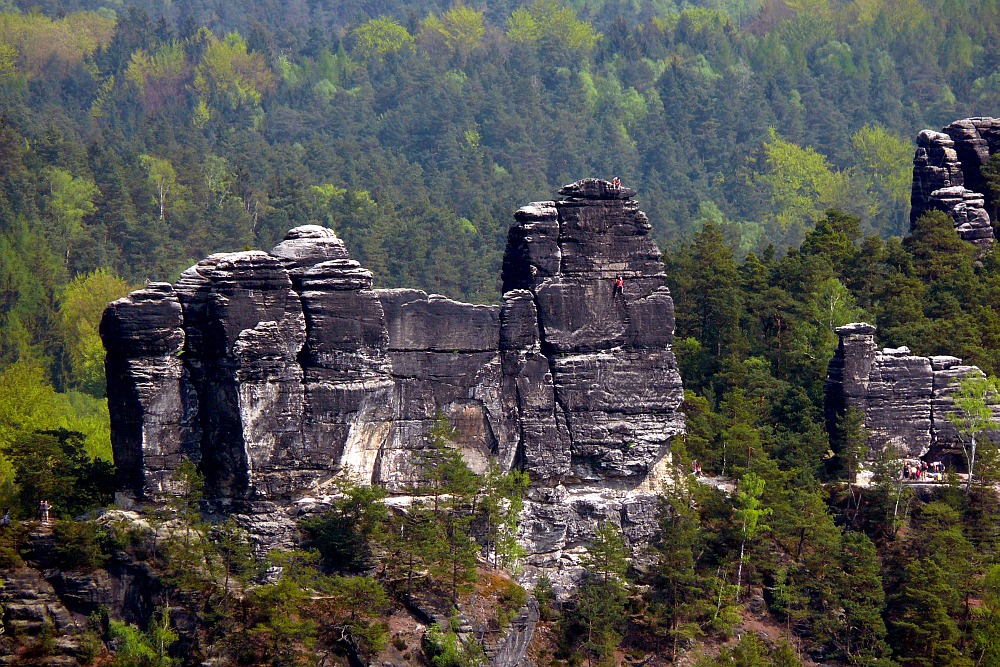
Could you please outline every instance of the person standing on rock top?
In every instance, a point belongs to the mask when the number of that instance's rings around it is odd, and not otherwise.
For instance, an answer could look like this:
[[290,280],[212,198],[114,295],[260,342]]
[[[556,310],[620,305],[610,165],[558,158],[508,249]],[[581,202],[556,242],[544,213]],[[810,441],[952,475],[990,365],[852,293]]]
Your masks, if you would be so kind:
[[617,189],[615,190],[621,189],[622,185],[621,180],[619,177],[616,176],[612,178],[611,182],[612,188]]

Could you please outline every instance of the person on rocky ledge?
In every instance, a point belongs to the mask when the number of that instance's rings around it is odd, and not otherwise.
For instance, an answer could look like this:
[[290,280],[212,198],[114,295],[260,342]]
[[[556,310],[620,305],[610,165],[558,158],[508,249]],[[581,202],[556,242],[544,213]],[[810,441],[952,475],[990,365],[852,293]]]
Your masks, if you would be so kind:
[[622,186],[621,178],[614,176],[611,181],[611,185],[613,189],[620,190]]

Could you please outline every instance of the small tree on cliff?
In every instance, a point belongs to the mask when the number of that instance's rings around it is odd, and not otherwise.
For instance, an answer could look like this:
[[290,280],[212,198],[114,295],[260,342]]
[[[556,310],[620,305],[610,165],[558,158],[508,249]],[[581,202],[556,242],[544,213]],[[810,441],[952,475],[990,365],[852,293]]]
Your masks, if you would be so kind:
[[[410,508],[400,528],[400,551],[406,562],[408,589],[412,580],[416,565],[423,565],[436,579],[449,581],[452,600],[457,602],[458,592],[476,577],[476,557],[480,548],[469,532],[474,510],[474,499],[480,487],[481,478],[470,470],[454,441],[456,433],[442,413],[438,413],[424,449],[417,454],[419,482],[411,492],[418,497]],[[420,496],[430,499],[430,506],[423,500]]]
[[997,430],[998,424],[994,421],[992,407],[1000,402],[1000,387],[996,378],[971,375],[960,382],[958,391],[952,396],[956,410],[948,415],[948,420],[957,428],[968,468],[968,475],[966,487],[966,496],[970,493],[977,456],[977,450],[983,439],[983,435]]
[[584,648],[590,665],[597,659],[597,665],[607,665],[613,661],[614,653],[622,639],[626,616],[627,591],[625,577],[628,567],[628,550],[620,529],[614,524],[606,522],[598,528],[590,545],[584,565],[588,574],[579,589],[574,617],[575,624],[585,632]]

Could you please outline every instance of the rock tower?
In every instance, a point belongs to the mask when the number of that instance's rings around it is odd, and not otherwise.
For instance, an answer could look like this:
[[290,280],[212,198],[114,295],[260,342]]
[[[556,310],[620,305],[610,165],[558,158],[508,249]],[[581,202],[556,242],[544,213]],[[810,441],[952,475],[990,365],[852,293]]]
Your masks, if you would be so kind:
[[828,430],[832,435],[838,432],[839,420],[851,406],[863,414],[871,452],[893,446],[908,458],[948,459],[964,467],[958,435],[948,416],[954,409],[951,396],[958,388],[959,382],[969,376],[984,376],[979,367],[964,365],[961,359],[951,356],[924,357],[913,355],[907,347],[878,349],[875,343],[876,326],[866,323],[852,323],[837,329],[839,345],[830,363],[825,385],[826,395],[825,408]]
[[106,349],[113,446],[121,488],[138,497],[161,498],[174,492],[173,473],[185,458],[196,461],[206,476],[207,497],[236,511],[292,517],[333,490],[339,478],[380,485],[401,495],[419,476],[415,453],[424,447],[436,416],[442,413],[456,429],[458,445],[471,468],[482,472],[489,458],[529,472],[532,482],[521,527],[530,577],[535,568],[571,573],[599,521],[617,522],[634,545],[648,538],[655,526],[653,490],[669,462],[670,440],[683,431],[681,380],[671,348],[674,325],[673,305],[649,222],[633,199],[635,192],[594,178],[562,187],[563,200],[532,203],[516,212],[503,263],[503,298],[500,306],[469,305],[413,289],[373,290],[371,273],[352,260],[333,230],[311,225],[294,229],[269,253],[255,251],[212,255],[184,272],[176,284],[153,283],[108,306],[100,328]]
[[939,132],[924,129],[918,136],[914,161],[911,197],[911,224],[928,210],[942,210],[950,215],[961,238],[982,247],[987,247],[995,238],[987,210],[997,203],[989,201],[989,191],[980,168],[993,156],[1000,151],[1000,119],[977,117],[954,122]]

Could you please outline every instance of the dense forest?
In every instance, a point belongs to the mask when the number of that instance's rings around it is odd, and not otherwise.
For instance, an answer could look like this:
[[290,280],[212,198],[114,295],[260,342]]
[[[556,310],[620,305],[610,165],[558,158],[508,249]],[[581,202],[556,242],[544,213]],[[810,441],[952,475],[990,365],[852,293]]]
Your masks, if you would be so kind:
[[[960,117],[1000,114],[1000,3],[995,0],[593,0],[490,3],[194,0],[0,0],[0,498],[25,519],[46,495],[64,519],[109,502],[110,448],[99,319],[105,304],[147,280],[167,280],[210,252],[271,247],[292,226],[315,222],[334,228],[382,287],[413,286],[476,302],[497,302],[500,260],[514,209],[583,176],[618,176],[637,191],[661,245],[677,310],[677,353],[685,385],[688,435],[673,447],[680,472],[694,457],[711,473],[740,480],[731,497],[679,476],[666,498],[661,535],[645,568],[628,568],[613,530],[601,535],[576,603],[562,606],[535,590],[558,639],[553,664],[614,661],[625,650],[675,658],[699,641],[725,642],[754,604],[786,629],[800,651],[763,645],[750,634],[704,664],[796,665],[802,656],[851,665],[1000,665],[1000,504],[989,486],[918,499],[896,483],[900,462],[887,456],[874,461],[875,483],[862,493],[848,482],[860,458],[856,427],[831,442],[822,415],[822,384],[840,324],[863,319],[879,325],[878,340],[926,354],[952,354],[1000,375],[1000,260],[958,240],[946,216],[927,215],[910,228],[908,205],[914,136]],[[205,595],[203,647],[187,637],[172,654],[177,660],[212,652],[249,664],[296,664],[322,637],[306,615],[308,590],[326,590],[330,604],[314,613],[375,647],[387,641],[379,612],[400,591],[361,574],[376,560],[410,587],[417,553],[428,576],[453,597],[474,578],[477,549],[498,559],[492,520],[455,502],[402,529],[374,496],[354,489],[326,521],[310,525],[316,552],[286,556],[287,579],[231,601],[228,575],[250,582],[260,573],[236,531],[199,523],[195,472],[180,514],[227,578],[223,589],[192,577],[191,554],[104,528],[62,528],[68,567],[95,567],[123,551],[158,563],[171,586]],[[104,623],[94,631],[115,646],[160,646],[137,664],[170,664],[164,648],[179,641],[166,612],[149,629]],[[472,479],[455,461],[438,483],[460,496],[518,495],[518,479]],[[433,652],[437,667],[477,664],[443,628]],[[18,562],[21,537],[5,531],[0,556],[6,566]],[[981,480],[996,474],[996,452],[985,450]],[[523,602],[513,584],[503,595]]]

